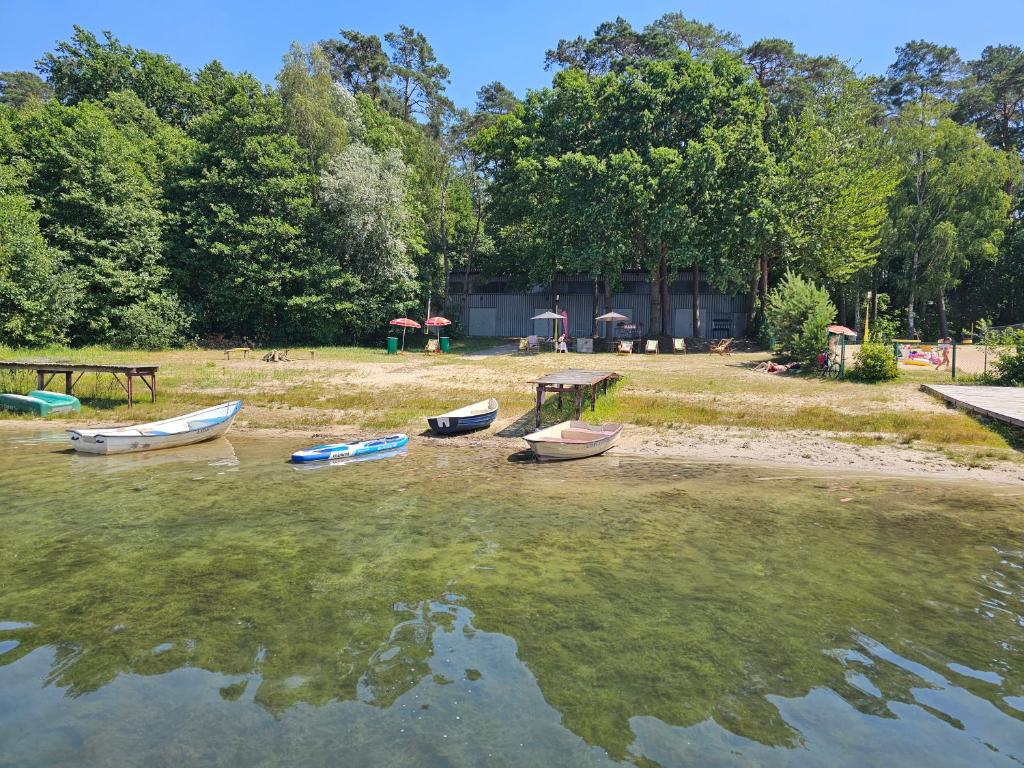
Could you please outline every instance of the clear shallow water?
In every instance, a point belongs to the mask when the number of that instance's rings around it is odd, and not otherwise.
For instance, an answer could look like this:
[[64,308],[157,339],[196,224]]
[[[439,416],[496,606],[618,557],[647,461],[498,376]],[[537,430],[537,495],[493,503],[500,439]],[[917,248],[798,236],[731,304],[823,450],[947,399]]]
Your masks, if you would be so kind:
[[0,766],[245,765],[473,766],[477,765],[930,766],[1019,765],[1024,759],[1024,490],[856,479],[775,479],[788,473],[607,457],[574,464],[534,466],[445,444],[413,446],[408,457],[300,472],[283,461],[300,443],[237,437],[188,449],[122,457],[74,456],[47,433],[0,431]]

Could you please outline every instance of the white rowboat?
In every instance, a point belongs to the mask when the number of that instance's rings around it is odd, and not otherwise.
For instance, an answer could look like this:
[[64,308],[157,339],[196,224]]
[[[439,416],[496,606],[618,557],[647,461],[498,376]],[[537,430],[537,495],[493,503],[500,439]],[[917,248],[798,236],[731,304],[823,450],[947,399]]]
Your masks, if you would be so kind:
[[615,445],[622,430],[622,425],[618,424],[591,425],[581,421],[565,421],[523,437],[539,460],[562,460],[584,458],[601,454]]
[[165,420],[121,428],[72,429],[68,430],[73,448],[78,452],[100,454],[117,454],[177,447],[205,441],[221,436],[227,432],[242,405],[242,401],[233,401],[185,415]]

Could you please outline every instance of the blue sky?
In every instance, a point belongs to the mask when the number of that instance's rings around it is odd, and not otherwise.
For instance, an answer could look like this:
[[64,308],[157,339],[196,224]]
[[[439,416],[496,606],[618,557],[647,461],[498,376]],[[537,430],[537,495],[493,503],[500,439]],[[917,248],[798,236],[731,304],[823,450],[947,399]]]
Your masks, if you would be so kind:
[[31,69],[35,60],[60,39],[67,39],[75,22],[94,31],[109,29],[125,43],[163,53],[195,70],[216,56],[231,70],[245,70],[271,82],[291,41],[307,43],[335,35],[342,26],[380,35],[404,23],[423,31],[453,75],[449,93],[460,106],[471,106],[478,86],[499,79],[518,93],[547,84],[551,75],[543,70],[543,53],[561,38],[590,34],[597,23],[621,15],[640,27],[667,11],[676,11],[738,33],[746,43],[765,36],[793,39],[800,51],[815,54],[833,53],[859,64],[861,72],[880,73],[891,62],[895,46],[917,37],[956,46],[965,58],[975,57],[986,44],[1024,44],[1024,0],[981,0],[972,3],[950,0],[773,0],[703,0],[687,2],[657,2],[653,0],[592,0],[580,2],[526,0],[431,3],[427,2],[344,0],[119,0],[0,0],[0,70]]

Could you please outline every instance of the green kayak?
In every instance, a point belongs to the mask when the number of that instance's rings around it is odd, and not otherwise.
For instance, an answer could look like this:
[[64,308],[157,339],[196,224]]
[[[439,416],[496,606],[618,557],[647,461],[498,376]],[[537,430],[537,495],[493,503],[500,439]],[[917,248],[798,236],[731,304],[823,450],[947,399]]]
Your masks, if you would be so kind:
[[54,413],[75,412],[81,412],[80,400],[72,396],[46,391],[37,390],[30,392],[27,396],[14,394],[0,394],[0,409],[12,411],[32,413],[42,416],[47,416]]

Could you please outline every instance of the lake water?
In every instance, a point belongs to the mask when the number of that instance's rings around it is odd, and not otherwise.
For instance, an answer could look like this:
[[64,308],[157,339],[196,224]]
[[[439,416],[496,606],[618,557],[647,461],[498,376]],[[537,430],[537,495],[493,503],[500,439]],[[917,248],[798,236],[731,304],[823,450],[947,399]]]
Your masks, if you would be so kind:
[[236,437],[188,449],[113,458],[68,454],[58,432],[0,431],[0,766],[608,766],[1020,766],[1024,752],[1024,489],[872,479],[610,457],[568,464],[537,465],[460,447],[457,440],[414,446],[406,458],[301,471],[283,461],[307,440]]

